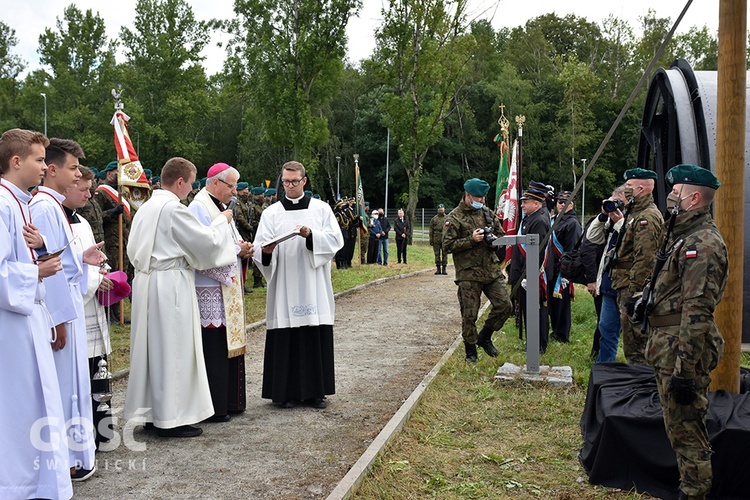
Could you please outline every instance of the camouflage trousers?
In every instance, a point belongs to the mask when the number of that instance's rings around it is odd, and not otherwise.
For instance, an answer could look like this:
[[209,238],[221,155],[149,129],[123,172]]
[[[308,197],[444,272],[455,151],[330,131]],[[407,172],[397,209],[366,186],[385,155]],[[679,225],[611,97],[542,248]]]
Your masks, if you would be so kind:
[[641,324],[633,322],[627,312],[627,304],[632,295],[627,289],[623,288],[618,290],[617,302],[620,315],[620,321],[622,333],[623,345],[623,351],[628,362],[632,364],[646,364],[645,355],[645,350],[648,337],[647,332],[641,332]]
[[435,265],[447,266],[448,262],[448,257],[443,249],[442,244],[437,245],[433,245],[433,249],[435,258]]
[[691,498],[705,498],[712,486],[711,449],[705,422],[708,406],[708,390],[710,379],[708,374],[696,375],[697,397],[691,405],[681,405],[675,402],[667,389],[671,376],[671,372],[656,369],[656,379],[663,412],[666,432],[676,456],[680,479],[680,490]]
[[462,332],[463,340],[469,344],[476,344],[478,336],[476,323],[481,303],[481,294],[484,293],[491,303],[491,308],[484,325],[491,327],[493,332],[500,329],[512,313],[512,309],[505,277],[502,276],[489,283],[470,281],[457,281],[458,289],[457,293],[462,319]]

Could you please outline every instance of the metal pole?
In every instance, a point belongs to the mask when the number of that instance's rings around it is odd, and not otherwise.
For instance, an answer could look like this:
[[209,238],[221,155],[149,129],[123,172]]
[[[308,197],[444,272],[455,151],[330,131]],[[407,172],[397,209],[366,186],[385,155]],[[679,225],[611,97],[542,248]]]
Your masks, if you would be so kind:
[[526,369],[527,373],[539,373],[539,343],[540,345],[539,333],[540,324],[539,299],[539,235],[534,234],[527,235],[526,252],[527,298],[527,365]]
[[41,96],[43,96],[44,102],[44,135],[47,136],[47,104],[46,93],[41,93]]
[[[585,224],[585,177],[583,178],[582,187],[581,210],[581,220],[582,224]],[[583,173],[585,176],[586,167],[586,163],[587,159],[583,157],[582,161],[583,165]]]
[[340,162],[341,158],[340,156],[336,156],[337,164],[337,188],[336,199],[337,201],[341,199],[340,190]]
[[390,130],[388,127],[387,132],[387,143],[386,160],[385,191],[384,212],[384,216],[387,217],[388,215],[388,196],[389,174],[389,159],[390,145],[389,147],[390,139]]

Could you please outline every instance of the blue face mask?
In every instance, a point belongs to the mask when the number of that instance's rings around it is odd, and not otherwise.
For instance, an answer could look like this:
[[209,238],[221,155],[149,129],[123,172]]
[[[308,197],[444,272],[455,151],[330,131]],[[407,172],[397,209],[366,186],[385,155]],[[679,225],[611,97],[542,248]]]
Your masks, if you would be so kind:
[[472,201],[471,206],[475,209],[480,209],[483,207],[483,203],[475,201]]

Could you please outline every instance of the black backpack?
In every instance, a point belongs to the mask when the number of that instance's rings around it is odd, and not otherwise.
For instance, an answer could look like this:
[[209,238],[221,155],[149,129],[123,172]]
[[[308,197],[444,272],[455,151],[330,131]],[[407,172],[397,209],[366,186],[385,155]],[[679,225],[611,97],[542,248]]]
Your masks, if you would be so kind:
[[573,249],[562,254],[559,261],[559,267],[561,276],[571,282],[579,284],[587,284],[583,262],[580,252],[580,245],[585,232],[581,236]]

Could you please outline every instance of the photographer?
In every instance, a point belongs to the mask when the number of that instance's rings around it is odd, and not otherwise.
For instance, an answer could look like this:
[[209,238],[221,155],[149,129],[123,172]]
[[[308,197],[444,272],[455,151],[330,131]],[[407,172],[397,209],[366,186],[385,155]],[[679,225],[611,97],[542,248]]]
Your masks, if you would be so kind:
[[647,337],[641,330],[640,325],[633,323],[628,314],[628,307],[644,286],[653,269],[663,217],[654,203],[652,194],[656,178],[656,172],[639,168],[626,170],[624,176],[626,180],[624,196],[632,204],[625,221],[621,240],[617,244],[616,257],[611,267],[610,275],[612,286],[619,293],[617,298],[623,339],[623,348],[627,362],[645,364],[644,354]]
[[588,283],[587,287],[589,292],[596,298],[601,298],[601,308],[598,326],[600,334],[599,352],[596,361],[598,363],[615,361],[620,335],[620,317],[617,302],[617,291],[613,289],[609,271],[606,268],[616,245],[618,234],[623,224],[626,201],[624,194],[625,185],[616,188],[609,199],[603,201],[601,213],[590,223],[586,233],[586,239],[595,244],[604,244],[604,250],[598,268],[598,272],[595,282]]
[[[500,262],[491,243],[496,238],[504,235],[501,222],[493,212],[485,206],[485,197],[490,185],[482,180],[475,178],[466,181],[464,185],[465,192],[462,201],[447,217],[443,231],[443,247],[446,253],[452,253],[456,274],[455,282],[458,286],[458,296],[462,319],[462,334],[465,346],[467,363],[477,363],[477,344],[490,356],[495,357],[498,353],[491,340],[492,333],[500,329],[512,312],[505,279]],[[477,333],[476,323],[483,292],[492,305],[489,314],[481,331]]]

